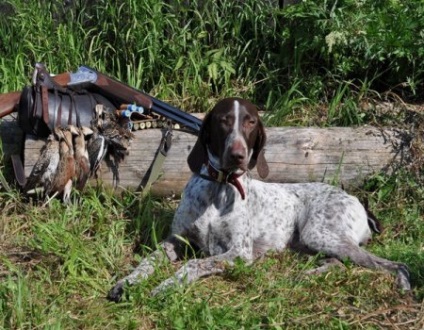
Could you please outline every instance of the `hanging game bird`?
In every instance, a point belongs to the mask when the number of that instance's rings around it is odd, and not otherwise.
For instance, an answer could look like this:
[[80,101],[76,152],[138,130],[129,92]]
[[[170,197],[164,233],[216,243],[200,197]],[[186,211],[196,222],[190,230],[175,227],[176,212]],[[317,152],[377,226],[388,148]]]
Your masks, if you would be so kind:
[[92,122],[91,128],[94,130],[88,144],[88,150],[91,168],[91,174],[96,175],[102,161],[106,156],[106,160],[114,175],[115,187],[119,181],[119,164],[128,153],[130,142],[133,136],[130,129],[128,127],[128,123],[121,123],[112,110],[108,109],[101,105],[97,105],[95,109],[95,117]]
[[91,171],[89,157],[89,153],[87,148],[87,144],[85,140],[85,136],[93,134],[93,130],[87,127],[78,128],[74,126],[70,125],[69,128],[74,137],[73,145],[74,145],[75,172],[75,187],[81,191],[85,186],[90,176]]
[[72,181],[75,175],[75,165],[74,152],[72,142],[72,134],[69,129],[65,128],[56,128],[54,129],[59,138],[59,153],[60,157],[59,162],[56,173],[53,179],[52,185],[50,190],[45,192],[48,196],[52,195],[63,194],[63,203],[69,203],[72,186]]
[[[128,153],[130,141],[133,136],[127,122],[121,122],[111,110],[97,104],[91,127],[76,127],[72,125],[66,128],[58,127],[54,128],[53,133],[49,136],[37,162],[34,166],[24,188],[25,192],[30,193],[36,188],[43,188],[45,198],[63,194],[64,203],[69,203],[73,182],[78,190],[82,190],[90,177],[96,175],[100,165],[104,158],[114,174],[115,187],[119,181],[119,164]],[[87,142],[85,136],[91,135]]]
[[97,128],[93,128],[93,133],[88,143],[87,148],[88,153],[89,157],[90,167],[90,176],[96,176],[101,163],[107,152],[107,142],[104,136],[100,134]]
[[59,162],[60,157],[59,152],[59,137],[55,132],[49,135],[46,143],[41,150],[41,153],[28,178],[24,187],[24,191],[29,194],[33,193],[33,189],[42,188],[44,194],[46,197],[46,192],[51,190],[51,185],[56,173]]

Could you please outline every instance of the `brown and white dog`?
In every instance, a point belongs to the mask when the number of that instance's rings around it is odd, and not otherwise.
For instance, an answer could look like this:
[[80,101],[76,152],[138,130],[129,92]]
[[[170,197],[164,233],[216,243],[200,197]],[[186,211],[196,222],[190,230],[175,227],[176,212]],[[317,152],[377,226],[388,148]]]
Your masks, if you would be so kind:
[[200,249],[207,257],[199,259],[190,259],[171,277],[155,288],[152,293],[156,294],[166,288],[195,281],[200,277],[224,272],[225,264],[232,264],[235,258],[239,257],[250,263],[270,250],[281,251],[288,247],[296,246],[308,251],[318,252],[340,260],[348,258],[353,262],[364,267],[381,269],[396,274],[400,289],[411,290],[407,265],[377,257],[359,246],[370,240],[373,223],[367,216],[367,212],[357,198],[336,187],[321,183],[287,184],[267,183],[252,179],[248,171],[256,166],[261,177],[268,175],[268,167],[262,151],[267,138],[256,108],[251,102],[238,98],[228,98],[219,102],[205,118],[199,137],[188,158],[188,164],[194,174],[185,188],[182,200],[175,214],[170,237],[160,244],[160,248],[145,258],[132,273],[119,281],[109,292],[108,299],[115,301],[121,300],[125,284],[132,285],[152,274],[157,263],[167,258],[172,261],[182,258],[184,241],[188,241]]

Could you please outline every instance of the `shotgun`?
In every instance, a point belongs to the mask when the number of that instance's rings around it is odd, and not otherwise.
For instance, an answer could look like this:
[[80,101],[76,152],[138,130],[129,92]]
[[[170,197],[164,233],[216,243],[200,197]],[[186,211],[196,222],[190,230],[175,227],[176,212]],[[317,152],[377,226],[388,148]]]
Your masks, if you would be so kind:
[[190,130],[195,134],[199,132],[202,120],[192,115],[172,106],[128,85],[118,81],[87,66],[81,66],[76,73],[71,73],[68,86],[83,84],[88,83],[86,88],[103,95],[111,99],[118,99],[120,103],[134,103],[143,107],[155,113],[181,125]]
[[[144,107],[147,114],[154,113],[183,126],[189,133],[197,135],[203,121],[196,117],[157,99],[145,93],[86,66],[82,66],[75,72],[68,72],[53,76],[48,73],[43,64],[36,63],[32,81],[33,85],[41,88],[41,101],[42,115],[36,112],[38,121],[45,125],[49,123],[49,109],[54,111],[53,123],[56,117],[61,121],[63,98],[56,97],[58,93],[68,94],[73,94],[73,90],[77,93],[82,89],[92,93],[96,93],[118,109],[123,104],[133,104]],[[0,118],[17,110],[20,102],[19,114],[18,118],[22,121],[21,126],[25,126],[28,117],[34,116],[34,111],[26,113],[20,109],[31,109],[34,101],[34,97],[25,93],[26,87],[23,92],[16,92],[0,94]],[[171,144],[169,130],[162,138],[159,153],[151,167],[146,186],[150,186],[160,173],[152,169],[160,167]],[[26,180],[20,157],[15,158],[14,165],[16,178],[23,185]],[[48,93],[53,94],[52,99],[54,107],[50,109]],[[68,122],[72,117],[72,107],[68,114]],[[33,131],[34,127],[29,124],[28,130]],[[76,99],[79,95],[74,95],[70,98]]]
[[[170,105],[128,85],[118,81],[87,66],[81,66],[75,73],[64,73],[57,75],[51,77],[55,83],[62,87],[66,87],[70,88],[82,86],[91,92],[95,92],[103,95],[118,105],[125,103],[134,103],[143,107],[146,109],[166,118],[183,126],[191,131],[195,134],[199,132],[202,121],[196,117]],[[11,92],[13,93],[0,94],[0,118],[14,112],[19,102],[21,92]],[[42,65],[36,66],[35,74],[48,74]]]

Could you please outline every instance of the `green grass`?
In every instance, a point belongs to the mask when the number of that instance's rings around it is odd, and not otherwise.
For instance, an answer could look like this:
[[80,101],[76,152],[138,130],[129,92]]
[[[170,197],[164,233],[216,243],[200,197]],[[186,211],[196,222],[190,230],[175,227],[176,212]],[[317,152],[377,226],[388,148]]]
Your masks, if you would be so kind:
[[304,276],[302,272],[316,266],[319,258],[300,255],[289,251],[279,254],[271,254],[249,267],[240,261],[221,276],[206,278],[185,287],[167,291],[154,298],[148,293],[163,280],[171,275],[182,263],[161,265],[149,280],[129,289],[122,304],[109,303],[104,297],[117,279],[129,273],[132,267],[166,235],[177,201],[149,197],[142,202],[137,194],[127,193],[117,196],[99,189],[90,188],[83,196],[75,196],[71,205],[65,206],[55,199],[48,208],[26,201],[15,191],[12,208],[9,193],[0,193],[0,202],[4,211],[0,227],[0,279],[0,327],[25,329],[42,328],[117,328],[150,329],[154,328],[233,329],[277,328],[321,329],[391,328],[419,328],[423,317],[421,300],[424,296],[424,253],[423,190],[397,189],[406,185],[402,178],[397,178],[395,190],[384,196],[379,193],[394,182],[378,183],[357,194],[367,197],[374,212],[383,223],[385,230],[368,248],[379,256],[408,263],[414,288],[410,295],[397,291],[394,276],[382,272],[364,269],[347,262],[345,269],[334,269],[324,275]]
[[[74,2],[66,8],[61,1],[0,0],[0,41],[0,93],[18,90],[29,83],[34,61],[45,62],[51,72],[75,71],[79,65],[86,64],[187,111],[206,112],[221,98],[230,95],[248,98],[267,110],[266,125],[345,126],[369,124],[397,126],[422,132],[423,113],[403,110],[396,113],[362,105],[384,101],[423,102],[424,45],[422,36],[424,8],[421,0],[403,1],[304,0],[300,5],[279,9],[264,1],[173,1],[149,0]],[[123,303],[114,305],[105,299],[108,290],[166,236],[178,201],[149,196],[143,200],[133,192],[114,194],[103,187],[91,188],[81,195],[74,194],[71,204],[66,206],[54,199],[47,208],[39,202],[26,199],[9,181],[10,167],[7,159],[0,160],[0,329],[362,329],[420,329],[424,327],[424,194],[422,174],[422,146],[417,138],[413,149],[418,159],[413,168],[403,169],[392,176],[376,174],[356,194],[366,200],[386,229],[367,248],[379,256],[407,263],[410,268],[413,290],[407,294],[397,291],[393,275],[357,267],[346,261],[344,269],[334,269],[323,275],[306,277],[303,272],[316,266],[319,260],[288,251],[269,255],[250,266],[238,262],[221,276],[215,276],[152,298],[148,292],[171,275],[182,263],[160,265],[149,280],[129,289]]]

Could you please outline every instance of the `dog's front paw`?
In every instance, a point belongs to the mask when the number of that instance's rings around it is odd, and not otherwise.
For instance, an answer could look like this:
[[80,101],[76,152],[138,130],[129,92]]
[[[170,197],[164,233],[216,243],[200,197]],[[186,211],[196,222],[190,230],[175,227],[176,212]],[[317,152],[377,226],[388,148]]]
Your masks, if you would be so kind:
[[122,296],[124,292],[124,284],[123,282],[119,282],[108,292],[107,299],[110,301],[114,301],[112,302],[118,303],[122,300]]

